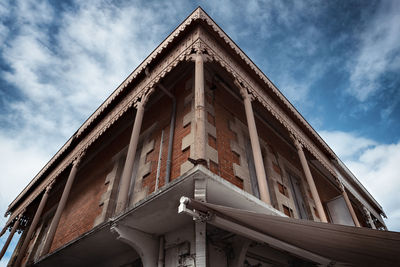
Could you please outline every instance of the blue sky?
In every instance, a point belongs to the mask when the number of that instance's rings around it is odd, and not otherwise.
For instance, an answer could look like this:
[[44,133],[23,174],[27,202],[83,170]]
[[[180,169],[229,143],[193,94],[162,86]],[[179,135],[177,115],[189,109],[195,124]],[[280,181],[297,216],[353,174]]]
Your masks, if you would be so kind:
[[[0,213],[4,214],[6,207],[80,125],[145,57],[187,16],[200,4],[204,9],[278,87],[328,143],[382,205],[389,218],[387,222],[389,229],[400,231],[400,200],[398,196],[400,189],[400,136],[400,1],[395,1],[227,1],[117,1],[7,1],[0,1]],[[3,226],[7,218],[1,217],[0,222]],[[5,240],[6,234],[0,240],[0,246]]]

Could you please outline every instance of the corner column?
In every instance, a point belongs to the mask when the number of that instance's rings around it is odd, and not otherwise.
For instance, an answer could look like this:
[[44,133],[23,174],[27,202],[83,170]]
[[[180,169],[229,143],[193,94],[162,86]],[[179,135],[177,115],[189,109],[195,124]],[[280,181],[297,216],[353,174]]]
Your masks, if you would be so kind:
[[195,123],[194,144],[195,152],[194,150],[195,159],[200,160],[206,165],[205,160],[206,162],[206,115],[205,100],[204,77],[204,56],[201,51],[197,51],[194,58],[195,62],[195,89],[194,93],[195,111]]
[[43,255],[47,254],[50,250],[60,219],[70,193],[71,188],[76,176],[77,171],[82,159],[83,155],[84,154],[80,154],[73,162],[72,168],[69,175],[56,211],[51,223],[45,243],[43,248],[42,255]]
[[44,208],[47,201],[49,195],[49,191],[51,190],[53,183],[51,183],[51,184],[47,186],[45,191],[43,195],[38,208],[35,214],[33,219],[20,250],[19,250],[17,258],[14,266],[19,267],[23,258],[25,255],[27,247],[32,237],[32,235],[36,228]]
[[316,188],[315,183],[310,170],[304,153],[302,144],[298,141],[296,137],[292,136],[291,137],[292,139],[297,149],[297,150],[301,163],[308,185],[309,184],[312,196],[315,201],[316,207],[322,222],[323,222],[327,223],[328,221],[319,196]]
[[148,100],[149,94],[145,94],[140,101],[135,103],[136,110],[136,114],[134,123],[129,144],[128,149],[127,156],[125,162],[123,171],[120,182],[120,186],[116,210],[116,214],[123,212],[127,207],[131,182],[132,175],[135,159],[138,142],[144,113],[145,106]]
[[353,208],[351,204],[350,200],[343,184],[340,181],[340,184],[339,184],[342,194],[343,197],[349,210],[351,215],[354,222],[357,227],[361,227],[357,217]]
[[7,250],[8,247],[16,231],[19,226],[20,222],[21,217],[22,219],[23,213],[26,211],[24,211],[20,214],[22,215],[17,216],[17,218],[8,237],[0,253],[0,260],[1,260]]
[[253,98],[242,85],[235,81],[235,84],[239,87],[241,95],[242,95],[244,104],[247,121],[252,150],[254,161],[257,179],[260,196],[261,200],[271,205],[271,202],[268,188],[267,179],[260,146],[254,115],[251,102],[252,102]]

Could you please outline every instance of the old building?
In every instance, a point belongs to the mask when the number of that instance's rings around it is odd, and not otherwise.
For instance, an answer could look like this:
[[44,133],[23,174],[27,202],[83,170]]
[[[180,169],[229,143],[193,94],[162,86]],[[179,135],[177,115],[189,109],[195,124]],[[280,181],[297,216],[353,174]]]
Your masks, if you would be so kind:
[[[400,237],[398,233],[386,231],[383,209],[302,116],[272,83],[202,9],[198,8],[167,37],[85,122],[8,207],[9,218],[2,233],[9,229],[11,238],[17,229],[23,232],[9,265],[60,266],[268,266],[351,265],[386,266],[399,262]],[[1,254],[8,248],[6,243]]]

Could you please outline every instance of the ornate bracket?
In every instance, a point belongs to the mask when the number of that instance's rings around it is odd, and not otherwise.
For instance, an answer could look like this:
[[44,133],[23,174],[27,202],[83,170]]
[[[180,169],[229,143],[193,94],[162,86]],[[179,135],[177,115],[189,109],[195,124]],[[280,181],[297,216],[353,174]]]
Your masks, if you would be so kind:
[[340,180],[336,179],[336,181],[338,184],[339,188],[342,193],[345,192],[345,188],[344,185]]
[[303,145],[299,140],[294,134],[290,134],[290,138],[291,138],[297,150],[301,150],[303,149]]
[[241,95],[243,99],[249,99],[251,103],[254,99],[255,99],[253,94],[243,85],[243,83],[236,79],[235,78],[234,83],[239,89]]
[[187,61],[191,61],[195,62],[196,61],[196,57],[200,55],[202,58],[204,63],[205,62],[212,62],[214,58],[207,54],[207,51],[205,47],[201,45],[202,41],[200,40],[196,42],[196,43],[194,46],[194,52],[196,53],[192,53],[186,56],[185,59]]
[[82,160],[84,157],[86,153],[86,149],[82,149],[84,150],[79,151],[75,157],[74,158],[72,162],[73,166],[77,166],[75,167],[78,168],[82,162]]
[[370,213],[368,209],[364,206],[362,206],[362,208],[363,214],[368,221],[371,220],[372,220],[371,214]]
[[133,105],[134,105],[136,109],[144,108],[148,101],[150,97],[150,96],[154,91],[155,90],[154,87],[152,87],[143,92],[140,98],[136,98]]

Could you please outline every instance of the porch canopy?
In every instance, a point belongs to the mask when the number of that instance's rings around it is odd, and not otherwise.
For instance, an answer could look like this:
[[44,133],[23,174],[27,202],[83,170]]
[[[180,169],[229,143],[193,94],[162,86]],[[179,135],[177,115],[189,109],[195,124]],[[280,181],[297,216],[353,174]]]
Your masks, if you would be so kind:
[[[375,230],[367,228],[363,228],[310,221],[270,215],[208,203],[199,202],[195,200],[181,197],[181,206],[186,204],[193,209],[208,214],[207,222],[216,226],[258,241],[262,241],[274,247],[282,249],[296,255],[312,261],[318,264],[334,266],[352,265],[359,266],[398,266],[400,263],[400,233],[396,232]],[[192,216],[196,214],[188,212]]]

